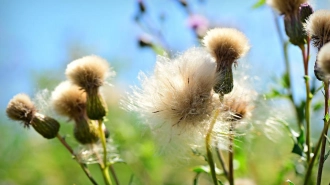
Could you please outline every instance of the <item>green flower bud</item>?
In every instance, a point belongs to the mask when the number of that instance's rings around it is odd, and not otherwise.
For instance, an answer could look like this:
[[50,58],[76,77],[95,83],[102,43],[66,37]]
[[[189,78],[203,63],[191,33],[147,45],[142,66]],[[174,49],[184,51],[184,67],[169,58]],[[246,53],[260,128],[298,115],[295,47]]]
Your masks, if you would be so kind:
[[219,75],[217,79],[216,83],[213,89],[214,89],[215,92],[223,95],[231,92],[234,86],[233,81],[233,74],[231,65],[227,65],[229,66],[223,66],[218,73]]
[[51,139],[56,137],[58,133],[60,126],[60,124],[56,120],[52,118],[39,113],[36,113],[33,118],[30,124],[36,131],[44,137],[48,139]]
[[92,120],[102,120],[105,115],[106,117],[107,109],[105,105],[106,105],[101,95],[96,91],[89,91],[91,92],[87,92],[87,97],[86,108],[87,116]]
[[74,136],[79,143],[83,144],[87,144],[96,143],[99,139],[98,125],[93,123],[91,120],[84,119],[80,119],[82,120],[76,121],[74,128]]

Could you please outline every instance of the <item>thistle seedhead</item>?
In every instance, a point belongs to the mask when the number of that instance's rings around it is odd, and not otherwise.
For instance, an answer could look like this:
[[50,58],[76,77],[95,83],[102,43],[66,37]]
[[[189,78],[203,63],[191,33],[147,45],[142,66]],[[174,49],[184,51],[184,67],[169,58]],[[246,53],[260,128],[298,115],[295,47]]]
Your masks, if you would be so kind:
[[86,104],[87,114],[90,119],[94,120],[98,120],[102,119],[106,114],[107,110],[106,105],[102,97],[99,93],[99,87],[103,85],[105,80],[107,76],[113,72],[110,73],[109,65],[106,60],[96,56],[87,56],[80,59],[74,61],[67,65],[66,74],[69,79],[72,83],[77,85],[83,89],[87,94],[87,100]]
[[52,139],[52,138],[56,137],[60,127],[59,123],[54,119],[45,115],[38,113],[33,103],[29,97],[25,94],[19,94],[15,96],[10,101],[8,104],[6,111],[8,117],[13,120],[17,121],[21,121],[24,123],[24,127],[28,127],[31,126],[40,134],[44,137],[48,139]]
[[317,57],[317,63],[320,68],[327,78],[328,80],[330,76],[330,43],[328,43],[324,45],[320,50]]
[[86,93],[83,91],[77,86],[68,81],[66,81],[59,84],[52,93],[51,102],[54,109],[59,115],[66,116],[71,119],[78,119],[86,114]]
[[92,90],[97,89],[104,84],[104,82],[106,78],[110,73],[110,68],[108,62],[104,59],[100,57],[93,55],[89,56],[86,56],[82,58],[73,61],[67,65],[67,68],[65,73],[68,78],[72,83],[77,85],[83,89],[88,93]]
[[267,3],[279,12],[280,12],[280,14],[288,15],[291,14],[296,14],[298,12],[300,5],[308,1],[306,0],[268,0]]
[[233,83],[232,64],[236,64],[236,61],[247,53],[250,47],[248,43],[248,40],[245,35],[241,32],[235,29],[229,28],[216,28],[207,32],[207,33],[203,40],[203,43],[214,58],[215,58],[217,65],[216,69],[217,79],[216,85],[213,88],[215,92],[223,95],[230,93],[233,88]]
[[33,117],[36,112],[36,109],[33,103],[27,94],[18,94],[12,98],[8,104],[6,111],[8,117],[13,120],[18,121],[22,121],[24,125],[24,127],[29,127],[30,125],[30,123]]
[[305,29],[308,35],[311,37],[313,45],[320,50],[323,45],[330,41],[330,11],[326,10],[318,10],[313,13],[306,22]]

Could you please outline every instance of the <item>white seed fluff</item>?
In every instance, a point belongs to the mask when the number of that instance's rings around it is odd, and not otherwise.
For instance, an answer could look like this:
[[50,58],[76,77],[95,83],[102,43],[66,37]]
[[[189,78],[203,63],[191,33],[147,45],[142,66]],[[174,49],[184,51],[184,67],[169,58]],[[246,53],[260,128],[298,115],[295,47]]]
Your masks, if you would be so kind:
[[[192,48],[173,59],[159,56],[156,63],[154,73],[149,77],[143,73],[140,74],[141,88],[135,87],[132,95],[129,96],[129,102],[125,104],[126,109],[137,112],[143,117],[145,122],[154,132],[158,140],[162,142],[166,142],[171,146],[182,149],[182,141],[192,145],[196,144],[197,140],[202,141],[210,122],[212,118],[212,113],[215,107],[212,89],[215,83],[215,77],[216,63],[209,53],[203,48]],[[170,149],[166,147],[167,152]]]

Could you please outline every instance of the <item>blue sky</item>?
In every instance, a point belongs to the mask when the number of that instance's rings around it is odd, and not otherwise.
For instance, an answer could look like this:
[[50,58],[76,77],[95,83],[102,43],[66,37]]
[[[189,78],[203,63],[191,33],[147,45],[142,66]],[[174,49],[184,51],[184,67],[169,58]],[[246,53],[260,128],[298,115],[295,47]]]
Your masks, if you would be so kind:
[[[10,98],[21,91],[32,95],[36,90],[36,85],[32,75],[52,70],[63,71],[57,75],[64,79],[64,72],[66,64],[71,60],[68,49],[76,44],[86,49],[86,54],[96,54],[108,59],[110,63],[114,63],[115,68],[119,70],[115,79],[120,86],[125,87],[131,84],[137,84],[137,75],[140,70],[151,71],[156,59],[155,55],[151,50],[138,48],[137,39],[144,31],[133,21],[138,8],[135,0],[111,1],[82,1],[74,0],[66,1],[62,0],[54,1],[0,0],[0,83],[2,87],[0,91],[0,111],[4,109]],[[264,7],[254,10],[250,8],[256,0],[235,0],[229,1],[207,0],[202,5],[194,1],[190,1],[193,5],[192,10],[207,17],[211,21],[223,26],[235,27],[243,31],[250,40],[252,48],[249,54],[242,62],[246,62],[250,66],[251,74],[261,77],[264,85],[274,76],[282,73],[284,69],[280,47],[273,19],[273,11],[268,7]],[[187,15],[175,0],[145,0],[148,12],[155,25],[161,29],[166,40],[173,52],[183,51],[190,47],[199,45],[193,34],[186,25]],[[295,88],[298,93],[304,89],[302,78],[303,68],[301,62],[300,51],[294,47],[290,47],[290,52],[294,53],[291,57],[294,77],[297,82]],[[330,9],[330,0],[319,0],[312,3],[319,9]],[[164,14],[167,18],[162,26],[157,20],[159,14]],[[314,53],[310,63],[313,61]]]

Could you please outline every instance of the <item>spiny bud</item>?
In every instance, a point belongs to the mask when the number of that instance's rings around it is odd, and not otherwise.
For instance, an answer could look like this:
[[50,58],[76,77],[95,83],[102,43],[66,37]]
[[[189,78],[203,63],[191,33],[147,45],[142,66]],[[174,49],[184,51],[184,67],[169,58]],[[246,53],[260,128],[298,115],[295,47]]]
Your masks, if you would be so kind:
[[311,7],[305,2],[308,0],[270,0],[269,3],[273,8],[277,10],[282,14],[284,15],[284,21],[285,29],[286,33],[289,38],[291,43],[298,46],[303,45],[306,43],[307,37],[303,27],[303,23],[305,23],[306,19],[309,15],[313,13],[313,11]]
[[10,101],[8,104],[6,111],[8,117],[12,119],[17,121],[21,121],[24,123],[24,127],[29,127],[30,125],[40,134],[44,137],[48,139],[52,139],[52,138],[56,137],[60,127],[59,123],[54,119],[45,115],[38,113],[33,103],[27,95],[23,94],[19,94],[15,96]]
[[304,25],[306,23],[310,15],[313,14],[314,11],[310,4],[306,3],[304,3],[300,5],[299,9],[300,15],[300,19]]
[[96,56],[87,56],[80,59],[76,60],[67,65],[66,73],[67,77],[75,84],[82,88],[87,94],[87,98],[86,107],[88,117],[93,120],[99,120],[103,118],[106,114],[107,110],[104,101],[99,93],[99,87],[103,85],[106,78],[110,73],[109,65],[106,60]]
[[305,24],[308,18],[313,12],[313,10],[311,6],[307,3],[304,3],[300,5],[299,10],[297,13],[293,13],[285,15],[284,19],[285,27],[286,32],[289,38],[291,43],[298,46],[303,45],[306,43],[307,39],[307,35],[304,29],[303,23],[304,24]]
[[317,63],[320,68],[324,73],[328,80],[330,76],[330,43],[327,43],[321,48],[318,54],[317,61]]
[[57,136],[60,126],[60,125],[56,120],[52,118],[39,113],[36,113],[33,118],[31,122],[31,124],[36,131],[44,137],[48,139],[51,139]]
[[96,143],[99,139],[98,125],[94,123],[90,120],[86,119],[79,119],[81,120],[76,120],[76,123],[74,127],[74,136],[76,139],[76,140],[82,144],[87,144]]
[[207,32],[207,33],[203,40],[204,44],[211,54],[215,59],[217,64],[216,72],[218,77],[216,84],[213,88],[215,92],[223,95],[230,93],[233,88],[233,82],[232,65],[236,64],[236,60],[245,55],[250,47],[247,39],[245,35],[241,32],[235,29],[229,28],[216,28]]

